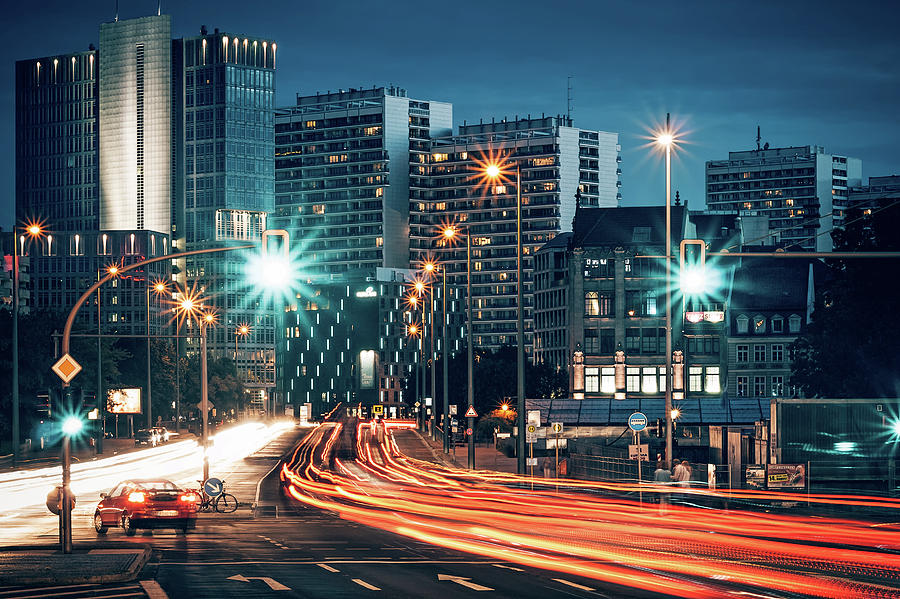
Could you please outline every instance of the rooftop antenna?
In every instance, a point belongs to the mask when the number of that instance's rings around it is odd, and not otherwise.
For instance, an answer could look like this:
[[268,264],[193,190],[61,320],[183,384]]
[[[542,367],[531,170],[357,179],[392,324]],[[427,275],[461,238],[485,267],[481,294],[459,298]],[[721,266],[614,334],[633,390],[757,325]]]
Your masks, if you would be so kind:
[[574,95],[573,91],[574,85],[574,76],[569,75],[567,78],[567,118],[570,124],[573,117],[574,107]]
[[757,147],[757,151],[760,151],[761,147],[760,148],[761,136],[760,126],[758,124],[757,131],[757,135],[756,139]]

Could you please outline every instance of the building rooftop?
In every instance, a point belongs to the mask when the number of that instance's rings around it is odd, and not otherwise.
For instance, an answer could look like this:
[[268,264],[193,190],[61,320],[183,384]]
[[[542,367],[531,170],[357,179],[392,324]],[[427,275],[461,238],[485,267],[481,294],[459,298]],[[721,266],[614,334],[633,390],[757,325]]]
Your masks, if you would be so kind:
[[[542,423],[561,422],[565,425],[598,426],[621,424],[623,428],[627,426],[629,415],[638,411],[644,413],[650,421],[664,417],[664,398],[647,398],[638,396],[619,400],[608,398],[577,400],[573,399],[527,399],[527,410],[540,410]],[[683,425],[714,424],[749,424],[768,418],[770,399],[753,397],[724,399],[703,397],[675,401],[673,405],[680,410],[679,423]]]
[[[580,208],[575,217],[573,243],[576,247],[597,246],[632,246],[665,245],[665,206],[651,206],[647,207]],[[681,240],[688,208],[683,205],[671,207],[671,232],[673,240]]]
[[731,304],[732,311],[750,310],[754,309],[770,311],[775,310],[791,310],[805,313],[807,302],[807,292],[810,262],[817,266],[815,270],[824,269],[824,265],[816,259],[785,259],[761,257],[759,258],[744,258],[740,268],[735,271]]

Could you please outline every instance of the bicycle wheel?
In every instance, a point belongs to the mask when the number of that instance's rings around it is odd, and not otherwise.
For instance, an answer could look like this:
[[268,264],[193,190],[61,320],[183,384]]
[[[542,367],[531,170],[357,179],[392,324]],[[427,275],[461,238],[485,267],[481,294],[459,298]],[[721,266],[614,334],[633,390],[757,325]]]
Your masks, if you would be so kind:
[[237,509],[238,505],[236,498],[234,495],[228,493],[224,493],[218,497],[215,502],[215,508],[218,513],[229,513],[233,512]]

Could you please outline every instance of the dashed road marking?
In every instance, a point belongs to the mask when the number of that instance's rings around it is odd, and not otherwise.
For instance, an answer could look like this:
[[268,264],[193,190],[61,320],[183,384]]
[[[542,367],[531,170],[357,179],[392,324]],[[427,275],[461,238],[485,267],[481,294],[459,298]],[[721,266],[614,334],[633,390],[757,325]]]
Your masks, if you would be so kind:
[[382,589],[369,583],[361,579],[355,578],[351,580],[361,586],[368,589],[374,591],[378,591]]
[[339,571],[339,570],[328,565],[323,563],[321,563],[315,564],[327,571],[334,573],[340,572]]
[[143,580],[139,583],[150,599],[169,599],[167,594],[155,580]]
[[557,578],[552,579],[555,581],[583,591],[595,591],[596,589],[586,586],[579,584],[563,579]]

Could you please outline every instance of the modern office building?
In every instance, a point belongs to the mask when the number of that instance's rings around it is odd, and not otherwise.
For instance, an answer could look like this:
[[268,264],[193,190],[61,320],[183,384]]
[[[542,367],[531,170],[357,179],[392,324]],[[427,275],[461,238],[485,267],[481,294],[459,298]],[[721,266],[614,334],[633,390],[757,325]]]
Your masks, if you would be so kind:
[[76,232],[99,229],[97,96],[99,78],[97,52],[92,47],[89,51],[17,61],[16,66],[16,130],[15,141],[16,163],[16,220],[20,223],[39,219],[55,230]]
[[848,203],[848,188],[861,185],[862,163],[859,159],[826,153],[822,146],[771,148],[763,147],[748,151],[729,152],[728,160],[715,160],[706,162],[706,201],[708,210],[769,217],[767,245],[796,250],[832,251],[831,229],[841,226]]
[[[416,370],[424,362],[429,369],[432,330],[431,311],[425,308],[425,337],[410,337],[408,328],[411,323],[423,324],[421,310],[412,311],[406,300],[416,275],[413,270],[380,268],[373,270],[350,271],[309,281],[285,313],[283,334],[278,335],[278,375],[286,405],[311,404],[313,417],[328,412],[340,401],[350,406],[384,404],[386,416],[410,414],[414,404]],[[448,352],[451,356],[465,350],[463,305],[460,290],[447,287]],[[437,361],[442,360],[443,332],[440,326],[443,299],[441,286],[433,285],[434,318],[437,323],[434,345]],[[428,382],[419,389],[420,396],[430,395],[430,370],[422,369]]]
[[[444,224],[459,224],[471,236],[472,260],[473,329],[476,347],[495,349],[516,341],[517,298],[516,263],[516,161],[521,169],[523,216],[523,255],[526,346],[531,354],[532,338],[532,277],[534,252],[561,232],[570,231],[579,197],[581,206],[617,206],[619,168],[617,134],[575,128],[566,117],[541,117],[460,126],[458,134],[434,139],[427,165],[430,181],[424,197],[411,199],[411,227],[412,259],[417,262],[433,255],[447,265],[454,285],[464,285],[466,281],[466,248],[464,239],[453,245],[440,238],[439,231]],[[486,166],[493,160],[507,163],[500,178],[493,180],[485,175]]]
[[888,204],[900,200],[900,175],[870,177],[867,184],[849,188],[849,207],[870,212]]
[[99,119],[100,225],[101,230],[148,230],[168,234],[171,227],[173,127],[172,58],[171,16],[161,15],[104,23],[100,27],[100,50],[98,107]]
[[[195,250],[259,242],[274,206],[274,110],[276,43],[270,40],[216,31],[208,33],[204,27],[199,36],[173,41],[174,84],[184,99],[176,105],[176,128],[181,132],[177,155],[177,185],[172,209],[174,242],[179,249]],[[235,359],[239,375],[248,386],[259,391],[274,387],[275,307],[264,297],[248,289],[247,252],[228,252],[196,256],[181,260],[180,283],[198,286],[219,315],[219,325],[209,331],[208,346],[213,353]],[[248,325],[247,335],[239,335],[241,325]]]
[[426,185],[429,139],[451,132],[452,106],[446,103],[408,98],[406,90],[394,87],[367,88],[297,97],[295,106],[277,109],[275,120],[276,212],[272,227],[285,229],[302,244],[306,270],[311,276],[339,274],[348,270],[386,268],[408,268],[410,264],[410,196]]

